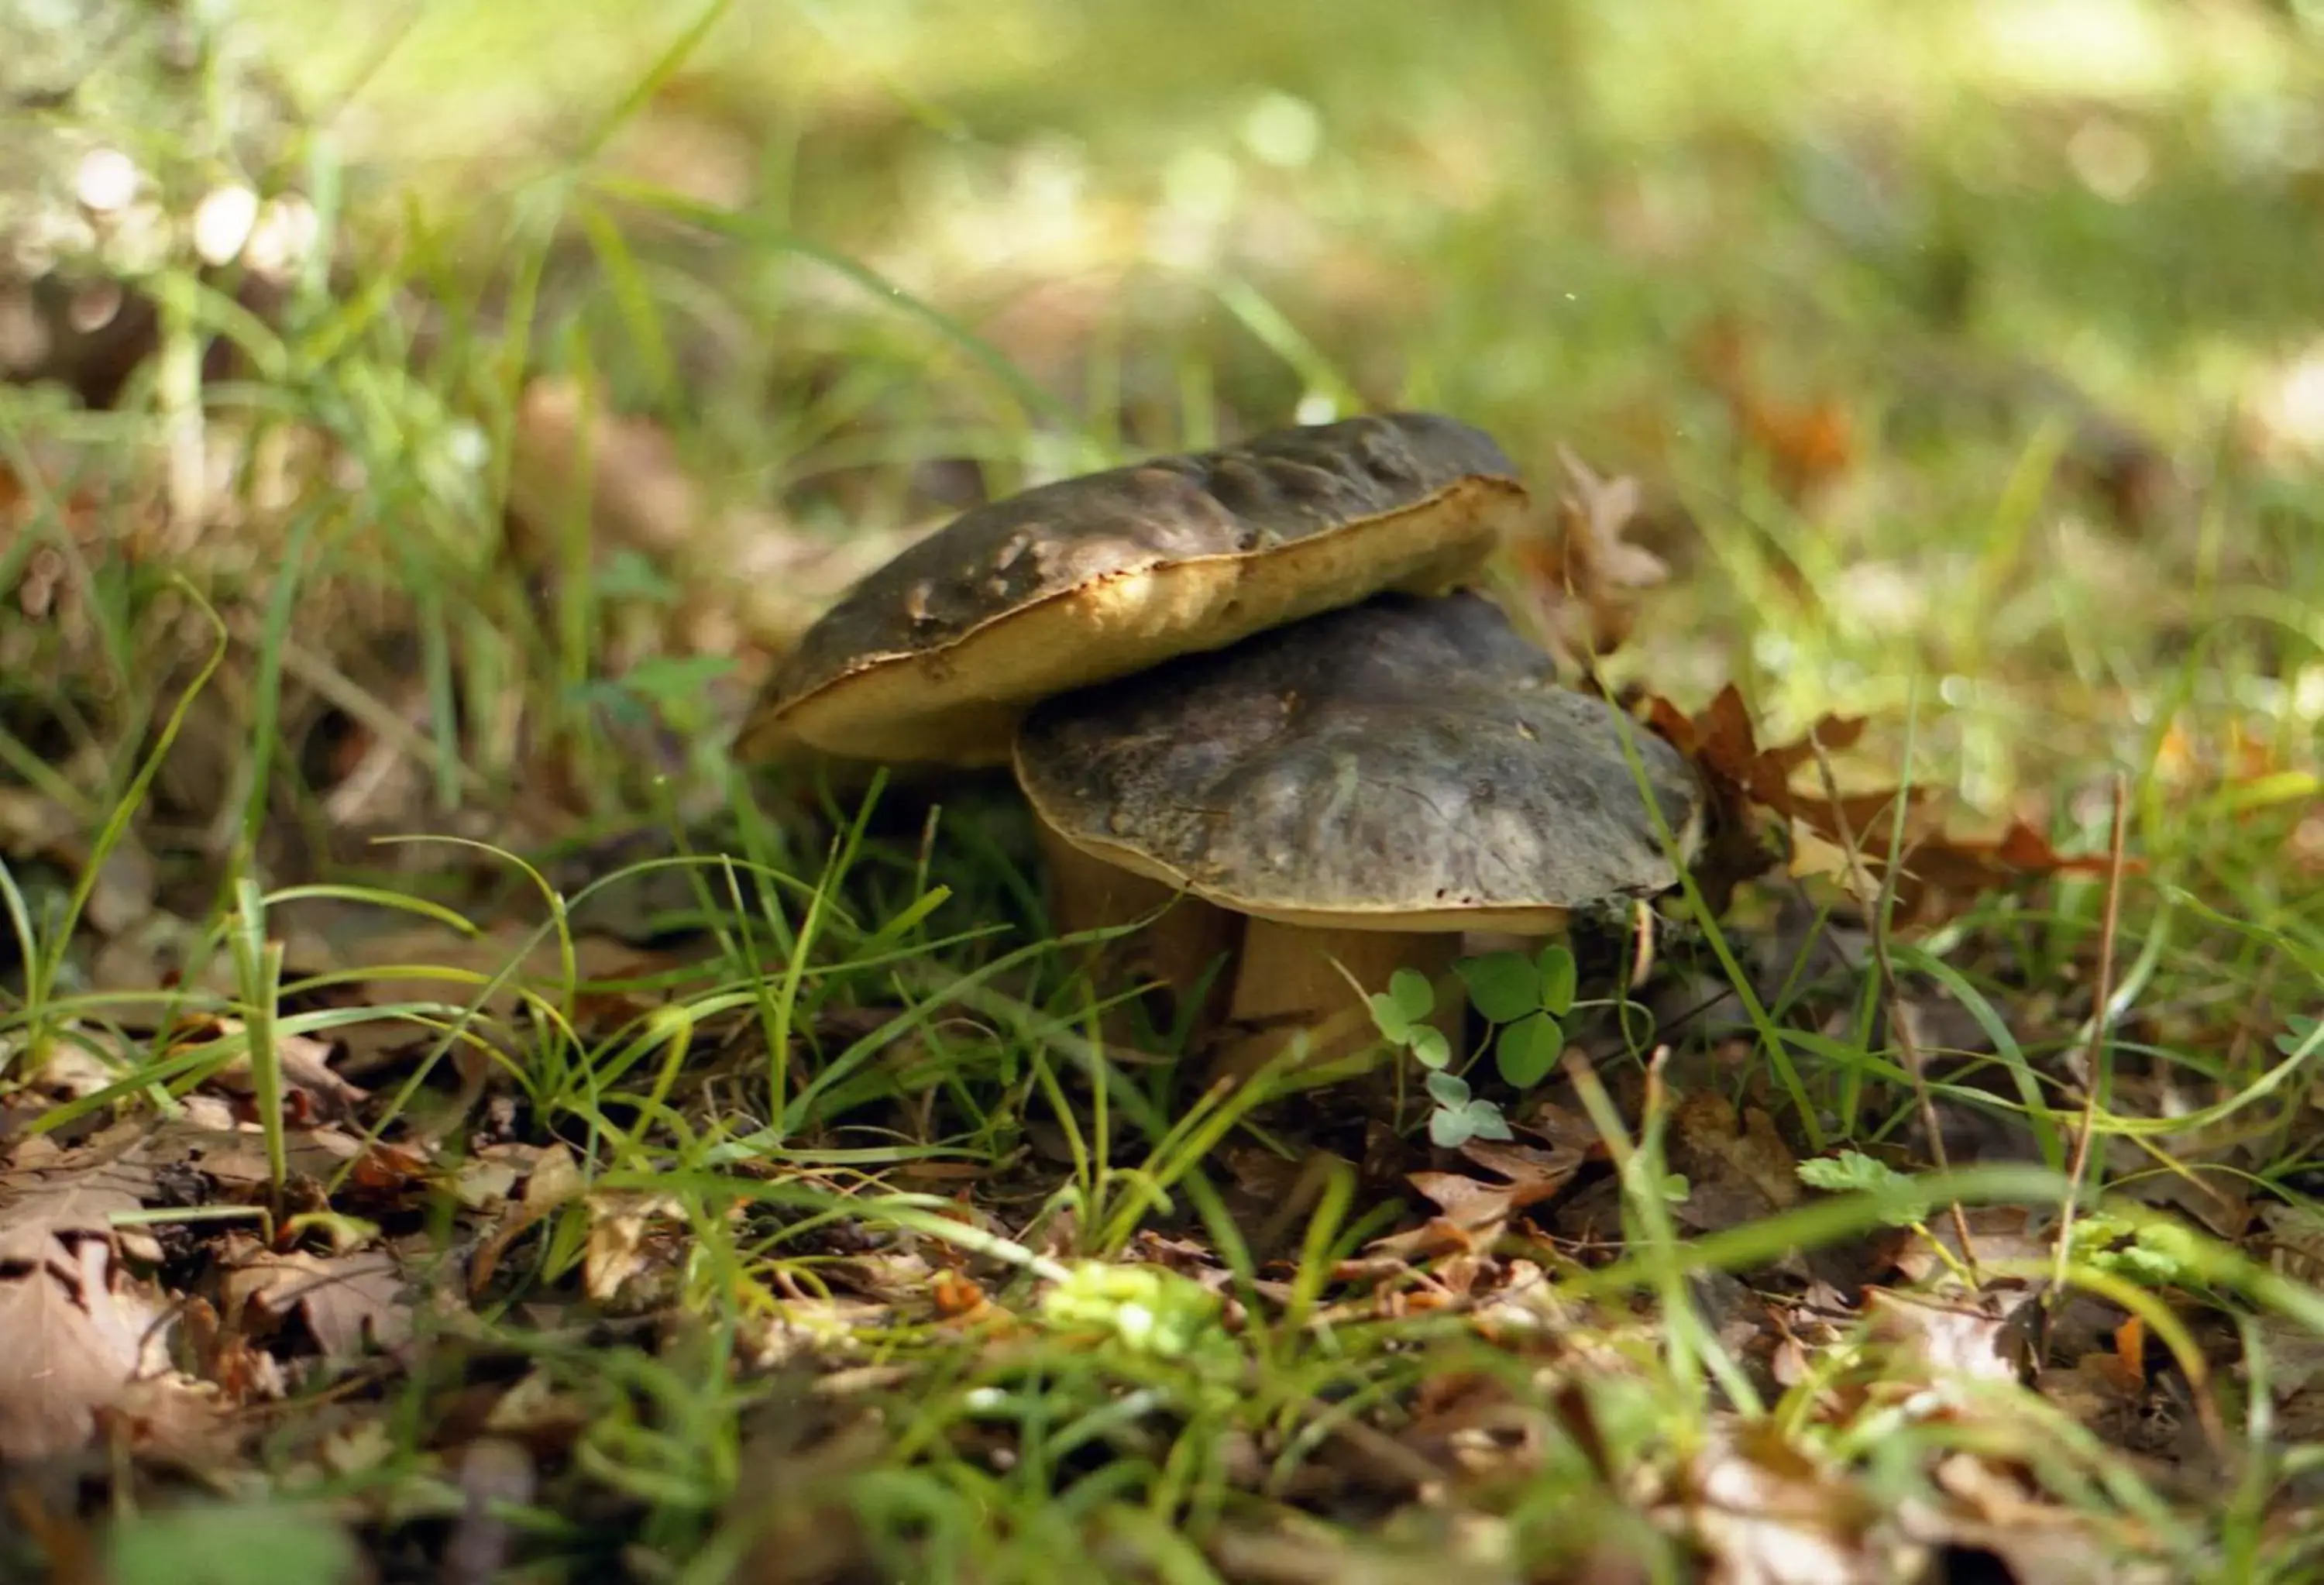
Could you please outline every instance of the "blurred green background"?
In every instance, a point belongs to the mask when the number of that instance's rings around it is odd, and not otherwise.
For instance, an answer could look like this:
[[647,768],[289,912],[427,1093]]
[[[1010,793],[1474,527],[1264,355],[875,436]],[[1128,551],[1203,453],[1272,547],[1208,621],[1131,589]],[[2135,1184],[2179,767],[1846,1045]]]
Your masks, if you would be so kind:
[[208,146],[217,176],[322,189],[348,232],[335,301],[382,281],[421,304],[418,338],[375,353],[498,436],[527,378],[577,371],[662,429],[695,478],[821,534],[896,526],[1089,462],[1371,405],[1433,404],[1489,427],[1545,485],[1561,444],[1647,485],[1646,542],[1676,571],[1618,666],[1692,705],[1731,677],[1781,728],[1821,710],[1925,713],[1918,742],[1936,772],[1991,813],[2065,767],[2147,766],[2181,711],[2263,736],[2311,737],[2324,708],[2324,12],[2310,0],[1839,0],[1476,4],[748,0],[721,7],[517,0],[348,7],[224,0],[202,12],[224,60],[278,72],[313,134]]

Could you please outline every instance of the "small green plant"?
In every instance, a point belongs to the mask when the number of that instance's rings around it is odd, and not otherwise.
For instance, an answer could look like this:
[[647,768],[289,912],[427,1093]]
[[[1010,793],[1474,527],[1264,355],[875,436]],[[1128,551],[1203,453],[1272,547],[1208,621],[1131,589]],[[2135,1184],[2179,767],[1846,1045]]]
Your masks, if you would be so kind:
[[[1503,951],[1460,960],[1454,966],[1473,1007],[1497,1027],[1491,1040],[1497,1071],[1504,1081],[1521,1092],[1537,1085],[1554,1070],[1564,1046],[1563,1021],[1574,1004],[1579,974],[1571,951],[1561,944],[1551,944],[1534,955]],[[1440,1147],[1452,1147],[1471,1138],[1506,1139],[1513,1137],[1498,1104],[1473,1095],[1465,1078],[1450,1071],[1453,1054],[1444,1034],[1429,1021],[1436,1008],[1436,988],[1416,970],[1402,969],[1392,975],[1388,988],[1368,998],[1376,1026],[1387,1042],[1407,1052],[1429,1072],[1427,1089],[1434,1103],[1429,1135]]]
[[1895,1202],[1880,1217],[1889,1226],[1908,1228],[1926,1242],[1947,1268],[1963,1282],[1975,1286],[1975,1276],[1926,1223],[1934,1203],[1908,1177],[1875,1157],[1851,1148],[1830,1156],[1810,1158],[1796,1164],[1795,1174],[1804,1184],[1828,1192],[1878,1194]]
[[1434,1073],[1448,1068],[1452,1055],[1443,1033],[1428,1022],[1435,1009],[1435,991],[1425,975],[1407,968],[1395,971],[1387,991],[1373,993],[1367,999],[1376,1024],[1385,1040],[1411,1053],[1415,1059]]
[[2174,1287],[2199,1288],[2208,1286],[2198,1236],[2188,1227],[2154,1215],[2134,1219],[2106,1212],[2083,1214],[2072,1226],[2070,1236],[2072,1256],[2090,1267],[2147,1288]]
[[1205,1360],[1233,1366],[1241,1357],[1223,1327],[1222,1299],[1190,1278],[1158,1267],[1085,1260],[1068,1267],[1064,1276],[1042,1296],[1041,1316],[1060,1331],[1097,1336],[1130,1353],[1175,1361]]
[[1508,1139],[1513,1136],[1499,1107],[1491,1100],[1472,1096],[1467,1080],[1449,1071],[1452,1054],[1444,1034],[1428,1021],[1435,1009],[1435,990],[1425,976],[1411,969],[1399,969],[1391,978],[1388,990],[1368,997],[1377,1027],[1388,1043],[1409,1052],[1428,1072],[1426,1088],[1434,1105],[1429,1122],[1430,1138],[1441,1147],[1452,1148],[1471,1138]]
[[1554,1068],[1565,1045],[1562,1020],[1572,1011],[1577,986],[1577,968],[1572,954],[1564,945],[1552,943],[1533,957],[1517,952],[1499,952],[1461,960],[1455,966],[1477,1010],[1498,1027],[1492,1042],[1499,1076],[1521,1092],[1540,1083]]
[[1429,1131],[1432,1141],[1441,1147],[1452,1148],[1472,1138],[1510,1140],[1512,1132],[1499,1106],[1489,1100],[1472,1096],[1466,1080],[1456,1074],[1441,1071],[1430,1073],[1425,1085],[1435,1105],[1430,1120]]
[[1833,1193],[1889,1193],[1899,1196],[1900,1204],[1884,1213],[1882,1220],[1893,1226],[1919,1228],[1930,1212],[1929,1201],[1914,1188],[1910,1178],[1874,1157],[1856,1150],[1844,1150],[1832,1156],[1815,1157],[1799,1162],[1794,1169],[1799,1179],[1808,1186]]

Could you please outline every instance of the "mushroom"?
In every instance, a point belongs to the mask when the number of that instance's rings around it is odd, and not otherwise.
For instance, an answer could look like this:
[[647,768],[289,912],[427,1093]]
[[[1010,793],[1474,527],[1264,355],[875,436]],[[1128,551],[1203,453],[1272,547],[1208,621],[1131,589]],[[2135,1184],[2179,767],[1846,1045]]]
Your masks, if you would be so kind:
[[1278,430],[1230,449],[1168,456],[1047,484],[971,511],[873,571],[807,631],[774,676],[741,748],[753,757],[788,739],[840,757],[971,765],[1006,763],[1012,727],[1027,705],[1049,695],[1134,672],[1176,655],[1223,646],[1277,625],[1392,589],[1438,593],[1474,573],[1527,502],[1514,465],[1489,435],[1446,417],[1409,411]]
[[[1682,755],[1602,700],[1559,686],[1551,658],[1524,639],[1489,600],[1469,592],[1434,598],[1387,594],[1037,705],[1019,729],[1014,760],[1019,782],[1052,837],[1099,862],[1246,917],[1226,1017],[1231,1033],[1213,1072],[1248,1077],[1304,1031],[1314,1061],[1349,1054],[1372,1039],[1359,992],[1377,990],[1402,965],[1443,980],[1466,931],[1555,934],[1572,908],[1659,893],[1678,880],[1665,830],[1686,851],[1700,816],[1702,792]],[[1450,1037],[1458,1000],[1439,999]],[[1660,812],[1660,829],[1641,790],[1641,775]]]
[[[1028,705],[1052,694],[1128,675],[1175,656],[1226,646],[1249,635],[1388,589],[1442,591],[1474,572],[1527,505],[1515,466],[1489,435],[1443,415],[1406,411],[1279,430],[1223,450],[1164,457],[1044,485],[969,511],[870,574],[807,631],[774,676],[738,751],[760,758],[790,743],[840,757],[971,767],[1007,763],[1015,725]],[[1099,862],[1044,833],[1052,922],[1066,934],[1134,922],[1173,900],[1175,889]],[[1184,898],[1147,940],[1145,967],[1182,994],[1232,942],[1237,920]]]

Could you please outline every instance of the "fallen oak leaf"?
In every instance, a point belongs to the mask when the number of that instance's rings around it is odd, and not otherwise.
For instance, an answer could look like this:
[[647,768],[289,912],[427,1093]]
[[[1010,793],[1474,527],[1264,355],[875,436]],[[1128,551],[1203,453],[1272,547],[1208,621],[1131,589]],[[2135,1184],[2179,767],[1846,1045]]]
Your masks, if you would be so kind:
[[[1868,906],[1884,882],[1895,892],[1894,923],[1928,918],[1944,900],[1997,890],[2027,880],[2062,874],[2105,874],[2113,867],[2107,855],[2062,855],[2034,827],[2016,820],[1992,842],[1950,836],[1943,829],[1945,808],[1934,788],[1925,785],[1853,792],[1804,791],[1791,785],[1795,774],[1821,755],[1845,751],[1858,742],[1867,724],[1861,717],[1822,716],[1795,741],[1762,749],[1740,692],[1731,682],[1692,718],[1659,696],[1645,701],[1644,724],[1676,747],[1695,768],[1705,794],[1706,835],[1694,864],[1697,881],[1715,911],[1722,910],[1734,888],[1775,866],[1770,825],[1785,834],[1792,876],[1831,876]],[[2125,873],[2143,872],[2139,861],[2125,860]]]
[[1844,749],[1857,742],[1866,725],[1860,718],[1824,717],[1812,724],[1806,738],[1766,750],[1758,748],[1754,724],[1739,690],[1730,682],[1692,718],[1667,699],[1652,696],[1644,704],[1644,725],[1675,746],[1694,768],[1704,794],[1704,836],[1692,865],[1697,882],[1714,912],[1722,912],[1737,887],[1766,872],[1776,862],[1760,810],[1768,810],[1787,822],[1799,814],[1799,798],[1789,784],[1794,771],[1815,756],[1818,742],[1827,750]]
[[1561,444],[1557,452],[1572,484],[1560,500],[1569,530],[1568,565],[1582,569],[1584,585],[1600,590],[1633,590],[1658,585],[1669,577],[1669,567],[1658,555],[1628,542],[1626,536],[1637,521],[1641,504],[1641,489],[1636,478],[1625,475],[1600,476],[1589,468],[1570,448]]
[[1858,902],[1869,904],[1877,895],[1877,886],[1868,889],[1863,884],[1867,874],[1864,859],[1837,843],[1826,839],[1809,824],[1794,819],[1791,824],[1788,834],[1790,859],[1785,872],[1794,879],[1821,877],[1838,881],[1857,896]]
[[480,1296],[488,1286],[499,1262],[512,1241],[549,1214],[586,1194],[587,1183],[570,1147],[559,1141],[540,1151],[533,1160],[520,1199],[503,1204],[499,1225],[480,1242],[470,1262],[468,1283],[471,1298]]
[[678,1268],[689,1246],[691,1227],[686,1204],[676,1196],[635,1191],[601,1190],[586,1195],[591,1221],[583,1259],[584,1287],[590,1300],[631,1313],[666,1302],[678,1290]]
[[1542,1149],[1514,1143],[1472,1138],[1461,1145],[1458,1153],[1472,1163],[1509,1179],[1508,1193],[1510,1210],[1520,1209],[1550,1198],[1565,1187],[1589,1155],[1585,1147],[1569,1144]]
[[1819,1462],[1772,1433],[1748,1425],[1721,1428],[1681,1473],[1680,1497],[1693,1538],[1711,1560],[1709,1578],[1727,1585],[1849,1585],[1913,1577],[1904,1562],[1910,1552],[1881,1524],[1879,1510],[1857,1481],[1841,1469]]
[[1511,1143],[1472,1139],[1461,1147],[1462,1154],[1477,1165],[1502,1175],[1504,1182],[1489,1183],[1458,1173],[1416,1171],[1406,1174],[1406,1181],[1437,1205],[1441,1212],[1418,1227],[1376,1239],[1366,1249],[1379,1255],[1409,1258],[1436,1254],[1471,1254],[1488,1249],[1499,1239],[1512,1213],[1552,1197],[1564,1187],[1587,1157],[1584,1149],[1565,1144],[1545,1150]]
[[[272,1039],[286,1100],[296,1104],[300,1096],[315,1113],[331,1119],[344,1118],[368,1095],[368,1092],[341,1076],[328,1065],[332,1046],[328,1042],[299,1033],[277,1033]],[[162,1055],[171,1058],[187,1058],[211,1046],[240,1041],[244,1048],[225,1059],[206,1075],[206,1082],[237,1096],[251,1097],[256,1092],[246,1025],[236,1018],[211,1018],[173,1032],[162,1044]]]
[[0,1267],[52,1264],[60,1258],[63,1239],[113,1237],[135,1258],[158,1261],[162,1251],[151,1234],[137,1229],[114,1230],[112,1216],[139,1210],[146,1198],[159,1193],[151,1166],[115,1156],[87,1156],[75,1151],[47,1166],[0,1174]]
[[[79,1026],[69,1022],[49,1044],[47,1051],[15,1067],[23,1083],[19,1098],[33,1097],[60,1102],[81,1099],[111,1088],[121,1082],[127,1066],[100,1053],[93,1042],[81,1038]],[[0,1064],[15,1053],[0,1053]]]
[[1794,1206],[1803,1198],[1795,1156],[1766,1110],[1755,1106],[1741,1111],[1720,1092],[1707,1088],[1689,1091],[1676,1097],[1670,1116],[1671,1166],[1688,1179],[1688,1195],[1672,1206],[1677,1221],[1698,1231],[1720,1231]]
[[132,1440],[182,1446],[201,1440],[214,1419],[214,1405],[198,1385],[171,1368],[168,1346],[172,1314],[153,1295],[129,1281],[112,1258],[109,1241],[101,1237],[48,1235],[49,1246],[25,1260],[0,1259],[0,1335],[9,1345],[0,1351],[0,1461],[30,1461],[69,1453],[88,1444],[106,1415],[126,1418]]
[[[2034,1267],[2048,1262],[2053,1251],[2055,1227],[2052,1221],[2037,1220],[2037,1212],[2017,1204],[1964,1207],[1973,1254],[1981,1268]],[[1909,1284],[1925,1285],[1941,1273],[1959,1271],[1966,1257],[1960,1246],[1959,1230],[1948,1217],[1928,1222],[1923,1230],[1891,1229],[1877,1239],[1880,1252],[1872,1267],[1875,1276],[1892,1270]]]
[[1925,1545],[1989,1556],[2001,1574],[2013,1580],[2041,1580],[2045,1585],[2162,1585],[2181,1575],[2159,1557],[2135,1524],[2116,1520],[2110,1531],[2090,1515],[2037,1501],[2023,1468],[1965,1451],[1947,1455],[1936,1465],[1934,1485],[1950,1504],[1913,1503],[1898,1510],[1899,1526]]
[[2025,1378],[2033,1354],[2028,1309],[2039,1295],[2029,1288],[1990,1290],[1969,1297],[1907,1293],[1875,1286],[1864,1291],[1865,1311],[1871,1337],[1892,1350],[1891,1370],[1907,1360],[1932,1385],[1961,1379],[2015,1384]]
[[[155,1129],[138,1158],[157,1168],[189,1167],[209,1178],[226,1198],[239,1198],[272,1181],[263,1133],[258,1123],[234,1121],[217,1097],[190,1096],[187,1119],[167,1122]],[[360,1157],[364,1149],[361,1139],[334,1126],[288,1129],[285,1134],[286,1165],[290,1177],[322,1181],[334,1175],[345,1163]],[[208,1101],[208,1110],[198,1110],[191,1102]]]
[[1795,813],[1800,797],[1790,786],[1794,773],[1814,760],[1820,748],[1826,752],[1845,751],[1859,742],[1868,723],[1864,718],[1825,714],[1812,724],[1805,735],[1789,743],[1760,749],[1749,711],[1737,685],[1729,682],[1692,718],[1659,696],[1647,701],[1646,724],[1668,740],[1717,783],[1782,815]]
[[1547,636],[1568,660],[1575,662],[1612,652],[1627,639],[1635,622],[1637,592],[1665,582],[1670,568],[1659,557],[1625,538],[1639,512],[1640,489],[1637,480],[1628,476],[1600,477],[1563,444],[1557,449],[1570,483],[1555,505],[1556,535],[1520,539],[1513,548],[1520,576],[1531,593]]
[[1462,1254],[1490,1244],[1501,1235],[1508,1211],[1507,1195],[1480,1182],[1459,1174],[1421,1171],[1406,1174],[1407,1182],[1439,1207],[1439,1212],[1415,1228],[1383,1236],[1365,1247],[1369,1255],[1399,1259],[1413,1259],[1438,1254]]
[[[2066,874],[2105,875],[2112,872],[2113,862],[2107,854],[2070,855],[2059,853],[2044,836],[2021,821],[2014,823],[1998,840],[1981,841],[1933,834],[1908,845],[1895,867],[1894,917],[1901,923],[1931,917],[1946,902],[2000,890],[2026,880]],[[2125,876],[2144,873],[2144,862],[2126,855],[2120,863]],[[1868,855],[1871,862],[1888,864],[1886,843],[1876,844]]]
[[[2013,872],[2020,875],[2065,873],[2100,875],[2109,872],[2113,863],[2107,854],[2070,855],[2059,853],[2045,836],[2023,821],[2014,821],[1999,839],[1987,843],[1950,837],[1926,843],[1907,857],[1907,862],[1927,865],[1932,852],[1950,862],[1976,868],[1985,873]],[[2144,873],[2144,862],[2126,856],[2123,862],[2124,873]]]
[[325,1358],[342,1359],[363,1353],[367,1342],[380,1350],[392,1350],[410,1336],[412,1313],[403,1298],[407,1285],[393,1257],[383,1249],[325,1258],[297,1250],[275,1253],[244,1236],[233,1237],[224,1261],[229,1271],[225,1282],[226,1316],[231,1325],[253,1309],[277,1323],[297,1312]]

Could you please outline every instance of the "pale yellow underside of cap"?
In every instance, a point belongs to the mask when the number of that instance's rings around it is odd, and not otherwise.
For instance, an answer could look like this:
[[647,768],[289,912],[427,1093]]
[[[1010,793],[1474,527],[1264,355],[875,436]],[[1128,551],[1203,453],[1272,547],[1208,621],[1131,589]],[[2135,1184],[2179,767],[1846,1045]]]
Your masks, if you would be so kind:
[[1423,503],[1261,550],[1189,559],[1107,577],[992,618],[950,644],[924,653],[882,658],[785,704],[746,728],[738,750],[747,759],[779,752],[786,740],[847,758],[985,765],[1007,762],[1016,721],[1041,697],[1142,670],[1182,653],[1220,648],[1266,630],[1389,591],[1441,594],[1476,572],[1526,497],[1514,481],[1481,476],[1462,479]]

